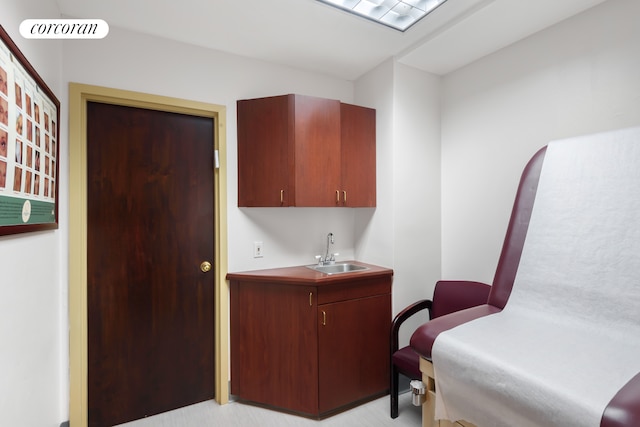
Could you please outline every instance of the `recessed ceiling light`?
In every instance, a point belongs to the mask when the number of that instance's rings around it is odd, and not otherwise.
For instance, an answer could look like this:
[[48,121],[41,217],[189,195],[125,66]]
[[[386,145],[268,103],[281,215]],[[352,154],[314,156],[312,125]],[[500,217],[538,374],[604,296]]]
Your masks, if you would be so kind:
[[317,0],[335,7],[382,24],[403,32],[439,6],[448,0]]

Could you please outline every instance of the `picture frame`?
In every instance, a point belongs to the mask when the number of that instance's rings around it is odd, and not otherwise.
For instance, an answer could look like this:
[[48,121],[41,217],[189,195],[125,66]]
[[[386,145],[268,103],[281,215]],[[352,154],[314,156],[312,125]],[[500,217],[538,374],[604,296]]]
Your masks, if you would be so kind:
[[0,24],[0,236],[21,233],[54,229],[58,228],[58,209],[60,142],[60,102]]

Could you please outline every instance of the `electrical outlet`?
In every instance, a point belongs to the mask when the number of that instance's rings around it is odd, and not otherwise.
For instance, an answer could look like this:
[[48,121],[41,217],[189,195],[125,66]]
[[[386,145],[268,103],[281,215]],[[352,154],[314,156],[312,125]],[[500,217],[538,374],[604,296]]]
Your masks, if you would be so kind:
[[262,258],[263,256],[263,242],[259,241],[255,241],[254,244],[254,258]]

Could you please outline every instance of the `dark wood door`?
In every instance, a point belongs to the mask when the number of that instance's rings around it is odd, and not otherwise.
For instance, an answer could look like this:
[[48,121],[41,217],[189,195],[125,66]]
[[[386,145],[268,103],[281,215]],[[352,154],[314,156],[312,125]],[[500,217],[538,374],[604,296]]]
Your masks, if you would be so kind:
[[213,119],[180,114],[91,102],[87,108],[87,157],[88,275],[87,279],[88,331],[88,412],[90,426],[109,426],[214,398],[214,274],[201,272],[200,264],[204,261],[214,262],[213,150],[214,149]]

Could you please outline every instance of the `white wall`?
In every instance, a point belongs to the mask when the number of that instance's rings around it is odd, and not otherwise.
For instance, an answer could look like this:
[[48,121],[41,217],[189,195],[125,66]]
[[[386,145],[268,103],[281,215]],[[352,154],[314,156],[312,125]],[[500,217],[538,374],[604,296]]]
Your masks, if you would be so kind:
[[[356,100],[369,103],[377,109],[377,206],[374,212],[363,210],[356,213],[356,228],[363,230],[358,232],[356,243],[358,259],[394,268],[393,295],[393,313],[396,314],[406,306],[420,299],[432,297],[434,282],[440,278],[440,118],[439,110],[440,96],[440,78],[398,63],[391,59],[365,75],[356,84]],[[427,319],[425,313],[409,321],[401,331],[401,343],[407,343],[412,330]]]
[[394,64],[392,60],[388,60],[356,81],[355,94],[355,102],[364,104],[376,109],[376,208],[359,209],[355,210],[356,259],[387,267],[392,267],[394,262],[393,218],[393,176],[394,170],[393,129],[393,98],[394,94],[393,79]]
[[[66,290],[62,285],[66,267],[66,247],[62,244],[66,231],[65,205],[67,196],[66,188],[60,188],[60,228],[56,230],[0,237],[0,293],[0,388],[0,424],[10,426],[57,426],[68,417],[66,390],[68,379],[66,316]],[[28,18],[57,18],[59,14],[54,0],[0,0],[1,24],[46,83],[59,98],[62,90],[61,67],[61,42],[55,41],[41,42],[23,39],[18,32],[19,23]],[[62,158],[66,157],[66,137],[62,132],[60,136]],[[64,183],[63,170],[60,176]]]
[[442,115],[442,270],[444,278],[472,279],[491,282],[496,266],[520,175],[525,164],[536,150],[552,140],[624,127],[640,125],[640,48],[640,27],[637,23],[640,16],[640,3],[636,0],[611,0],[448,75],[444,80]]
[[[396,91],[393,108],[394,116],[394,136],[393,140],[395,169],[393,175],[394,239],[395,243],[394,258],[395,277],[394,284],[394,312],[398,312],[411,303],[424,298],[431,298],[435,283],[441,276],[441,260],[440,255],[441,241],[440,194],[441,188],[440,175],[440,78],[398,63],[395,68],[394,84]],[[407,324],[401,334],[401,342],[406,342],[414,329],[427,319],[425,312]]]
[[[341,100],[347,102],[353,102],[353,83],[283,67],[224,53],[187,45],[123,30],[112,26],[107,38],[97,41],[66,41],[64,47],[64,76],[66,81],[97,85],[225,105],[227,109],[227,136],[229,256],[229,272],[310,263],[315,262],[314,255],[323,253],[327,234],[332,231],[335,235],[334,252],[340,252],[340,259],[352,258],[354,250],[354,214],[352,209],[276,208],[237,208],[236,100],[240,99],[291,93],[297,93]],[[253,241],[263,241],[264,258],[253,258]]]

